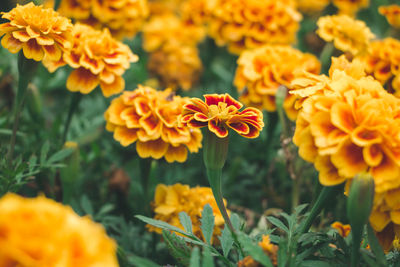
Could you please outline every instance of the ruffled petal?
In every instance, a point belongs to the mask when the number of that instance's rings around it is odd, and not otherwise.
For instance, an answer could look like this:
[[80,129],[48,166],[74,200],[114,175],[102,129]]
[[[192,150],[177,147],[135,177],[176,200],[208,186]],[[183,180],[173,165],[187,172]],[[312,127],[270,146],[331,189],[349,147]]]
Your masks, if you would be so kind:
[[208,123],[208,129],[212,132],[216,134],[219,138],[223,138],[227,136],[228,134],[228,129],[224,126],[226,125],[219,125],[216,120],[210,120]]
[[87,94],[94,90],[97,86],[99,84],[99,80],[97,76],[91,73],[90,71],[83,68],[78,68],[80,69],[73,70],[69,76],[66,85],[67,89],[73,92],[80,92],[83,94]]

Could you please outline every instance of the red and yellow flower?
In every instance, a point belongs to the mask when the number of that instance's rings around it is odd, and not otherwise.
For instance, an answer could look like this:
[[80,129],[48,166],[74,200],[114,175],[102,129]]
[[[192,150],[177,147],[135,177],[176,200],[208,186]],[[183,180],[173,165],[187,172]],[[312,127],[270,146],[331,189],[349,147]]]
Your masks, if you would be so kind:
[[351,230],[351,226],[348,224],[342,224],[341,222],[337,221],[333,223],[332,222],[331,227],[337,230],[340,236],[342,236],[344,238],[348,236],[350,234]]
[[69,19],[62,17],[58,13],[51,9],[43,8],[43,6],[36,6],[31,2],[25,5],[18,5],[9,12],[2,12],[2,18],[10,21],[0,25],[0,37],[3,36],[1,42],[2,46],[13,53],[17,53],[22,49],[25,57],[36,61],[40,61],[44,58],[55,61],[60,60],[64,51],[71,48],[71,37],[72,25]]
[[386,17],[387,20],[389,24],[396,28],[400,28],[400,6],[398,5],[390,5],[388,6],[383,6],[379,7],[379,13]]
[[247,138],[254,138],[258,137],[260,132],[264,126],[262,112],[256,108],[251,107],[240,110],[243,106],[242,104],[234,99],[228,94],[224,94],[220,95],[216,94],[207,94],[209,95],[204,95],[205,101],[197,98],[192,98],[190,103],[185,105],[180,120],[181,123],[192,128],[201,128],[207,126],[209,131],[214,133],[218,138],[223,138],[228,136],[228,130],[232,129],[240,135]]
[[162,91],[157,91],[149,87],[140,86],[135,91],[126,91],[119,97],[114,99],[105,113],[105,118],[107,122],[106,129],[114,133],[114,139],[121,143],[122,146],[128,146],[136,142],[136,150],[139,156],[143,158],[151,157],[157,159],[164,157],[167,162],[184,162],[187,158],[188,150],[193,153],[198,151],[201,146],[202,135],[200,130],[196,129],[192,129],[178,124],[178,117],[181,113],[184,105],[190,102],[188,98],[184,98],[177,96],[169,89]]
[[67,79],[67,89],[73,92],[79,92],[83,94],[87,94],[94,90],[99,84],[104,96],[107,97],[119,93],[125,89],[125,82],[121,75],[130,67],[130,63],[138,60],[137,56],[133,54],[128,46],[112,38],[110,32],[106,29],[102,31],[96,30],[89,26],[81,24],[75,24],[73,31],[73,45],[72,49],[64,53],[63,57],[59,62],[49,61],[44,62],[49,71],[54,71],[59,67],[67,64],[74,69]]
[[[239,58],[234,83],[240,94],[240,101],[247,105],[272,112],[276,110],[275,95],[280,85],[282,85],[290,89],[291,82],[295,79],[304,76],[305,71],[314,74],[319,74],[321,65],[316,57],[311,54],[305,53],[288,46],[271,45],[267,45],[262,47],[251,50],[247,50],[242,53]],[[297,96],[288,94],[283,105],[287,115],[290,119],[294,120],[297,115],[297,110],[293,107]]]

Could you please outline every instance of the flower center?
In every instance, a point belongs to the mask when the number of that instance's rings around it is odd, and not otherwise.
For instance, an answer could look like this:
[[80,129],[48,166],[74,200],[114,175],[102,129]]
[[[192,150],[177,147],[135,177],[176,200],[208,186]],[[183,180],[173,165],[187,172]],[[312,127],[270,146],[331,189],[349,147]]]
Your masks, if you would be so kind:
[[221,102],[219,102],[218,105],[210,105],[209,108],[208,118],[213,118],[215,117],[219,119],[221,121],[226,121],[230,119],[234,114],[233,114],[232,110],[227,107],[227,103]]

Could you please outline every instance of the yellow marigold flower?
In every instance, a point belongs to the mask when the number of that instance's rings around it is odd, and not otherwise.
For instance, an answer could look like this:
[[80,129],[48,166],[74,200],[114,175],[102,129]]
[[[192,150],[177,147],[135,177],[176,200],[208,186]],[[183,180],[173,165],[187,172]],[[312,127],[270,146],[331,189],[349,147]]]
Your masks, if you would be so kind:
[[198,25],[198,26],[205,25],[209,20],[214,4],[212,4],[216,1],[202,0],[184,0],[180,7],[180,11],[183,22],[184,21],[189,24]]
[[340,50],[346,52],[350,52],[355,55],[367,52],[369,48],[370,42],[375,36],[366,25],[363,21],[356,20],[346,15],[335,15],[329,16],[320,17],[317,23],[318,27],[317,34],[323,39],[328,42],[333,42],[335,47]]
[[359,9],[365,8],[369,6],[369,0],[332,0],[333,4],[339,9],[339,14],[343,14],[347,15],[352,16],[354,17],[356,13],[357,13]]
[[138,60],[137,56],[133,54],[128,46],[112,38],[109,31],[105,29],[101,31],[96,30],[89,26],[81,24],[75,24],[73,31],[73,46],[71,50],[64,53],[62,60],[58,62],[45,62],[45,66],[51,71],[55,71],[59,67],[66,64],[74,68],[67,81],[67,89],[73,92],[79,92],[83,94],[87,94],[94,90],[99,84],[104,96],[107,97],[119,93],[125,89],[125,82],[121,75],[130,67],[130,63]]
[[263,235],[262,240],[262,241],[257,244],[263,249],[264,253],[268,255],[271,260],[271,261],[275,267],[277,264],[277,255],[279,248],[278,246],[271,243],[270,240],[269,235]]
[[379,13],[386,17],[387,20],[389,24],[396,28],[400,28],[400,6],[398,5],[390,5],[388,6],[383,6],[379,7]]
[[267,0],[263,1],[255,0],[222,0],[217,2],[210,16],[209,31],[210,36],[214,38],[218,46],[228,45],[229,51],[236,54],[240,54],[243,50],[259,47],[265,44],[290,44],[296,41],[296,33],[299,27],[299,22],[303,16],[295,9],[295,2],[291,0]]
[[187,158],[188,149],[192,153],[198,151],[201,146],[202,135],[200,130],[187,128],[178,124],[178,117],[181,113],[184,105],[190,102],[188,98],[182,98],[176,95],[169,89],[162,91],[157,91],[148,87],[140,86],[135,91],[126,91],[119,97],[114,99],[105,113],[105,118],[107,122],[106,129],[114,133],[114,139],[121,143],[122,146],[127,146],[136,142],[136,149],[139,156],[143,158],[151,157],[157,159],[164,157],[167,162],[184,162]]
[[[203,239],[200,220],[202,211],[205,205],[208,204],[212,207],[215,219],[215,223],[213,237],[213,243],[217,243],[219,239],[215,236],[219,236],[224,226],[224,220],[215,201],[211,188],[207,187],[198,187],[191,188],[187,185],[183,185],[179,183],[174,185],[169,185],[160,184],[156,187],[154,200],[152,204],[155,214],[154,219],[160,220],[182,229],[184,227],[180,224],[179,215],[180,212],[185,212],[190,216],[193,227],[193,233],[198,237]],[[163,231],[162,230],[151,225],[147,225],[149,231],[160,233]]]
[[330,0],[297,0],[297,6],[300,11],[307,14],[311,14],[319,12],[323,10],[330,2]]
[[337,230],[340,236],[344,237],[344,238],[348,236],[349,235],[351,230],[351,226],[348,224],[343,224],[340,222],[337,221],[333,223],[332,222],[331,227]]
[[387,87],[388,92],[393,92],[396,96],[400,96],[400,41],[389,37],[382,40],[378,40],[371,42],[371,52],[358,58],[365,64],[367,74],[371,75],[380,82]]
[[197,98],[192,98],[190,103],[186,104],[183,108],[183,112],[180,119],[181,123],[192,128],[201,128],[207,126],[209,131],[213,133],[220,138],[228,137],[228,130],[232,129],[242,136],[248,138],[254,138],[258,137],[260,132],[264,126],[262,112],[258,109],[249,107],[239,111],[243,106],[242,104],[234,99],[228,94],[219,95],[217,94],[207,94],[209,95],[204,95],[205,101]]
[[108,237],[103,227],[93,221],[88,217],[79,217],[71,208],[41,196],[31,199],[25,198],[9,193],[0,199],[0,266],[64,266],[68,267],[83,266],[118,266],[116,254],[116,243]]
[[70,42],[72,27],[70,20],[61,16],[52,9],[47,9],[42,6],[36,6],[31,2],[25,5],[18,5],[9,12],[1,12],[2,18],[10,21],[0,25],[0,37],[2,37],[1,43],[3,47],[7,49],[12,53],[17,53],[22,49],[25,57],[36,61],[40,61],[44,58],[57,61],[61,58],[63,51],[72,47]]
[[[272,112],[276,110],[275,95],[279,86],[283,85],[290,89],[291,82],[296,78],[304,76],[304,71],[315,74],[319,74],[321,66],[317,58],[311,54],[305,53],[288,46],[271,45],[267,45],[262,47],[251,50],[247,50],[242,53],[239,58],[234,83],[241,95],[240,99],[244,104]],[[297,111],[294,107],[296,95],[287,95],[284,104],[284,108],[289,118],[293,120],[297,117]]]
[[180,88],[184,90],[189,90],[198,81],[202,68],[202,64],[197,47],[193,46],[183,46],[175,44],[165,44],[159,49],[151,53],[150,54],[148,62],[148,68],[150,72],[160,79],[162,86],[175,89]]

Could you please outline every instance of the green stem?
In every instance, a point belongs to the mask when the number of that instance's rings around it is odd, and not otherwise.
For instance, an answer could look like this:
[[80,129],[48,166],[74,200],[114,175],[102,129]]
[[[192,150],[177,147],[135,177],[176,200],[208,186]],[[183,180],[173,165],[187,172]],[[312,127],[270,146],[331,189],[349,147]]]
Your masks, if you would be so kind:
[[326,43],[319,57],[322,67],[322,73],[327,73],[328,71],[329,70],[331,57],[335,49],[333,43]]
[[352,232],[352,242],[351,261],[351,267],[355,267],[358,266],[359,259],[360,255],[360,247],[362,236],[362,228],[358,229],[352,229],[351,234]]
[[299,191],[300,187],[300,181],[301,183],[300,177],[296,177],[296,179],[292,179],[292,212],[294,212],[295,208],[299,205],[300,197]]
[[315,219],[326,205],[333,198],[341,191],[342,186],[340,185],[338,186],[324,187],[321,191],[315,203],[312,208],[310,213],[303,223],[303,224],[300,229],[300,233],[307,233]]
[[144,206],[144,210],[145,214],[150,214],[150,209],[148,209],[148,207],[147,203],[149,203],[149,184],[151,177],[152,173],[152,169],[156,168],[155,167],[156,162],[155,160],[154,162],[152,158],[148,158],[144,159],[140,159],[140,161],[141,183],[143,191],[143,200],[146,205]]
[[59,8],[61,1],[62,0],[55,0],[54,5],[54,10],[57,10]]
[[63,146],[66,140],[69,129],[73,115],[77,109],[82,98],[82,94],[78,93],[73,93],[71,97],[67,118],[64,127],[64,129],[62,137],[62,144]]

